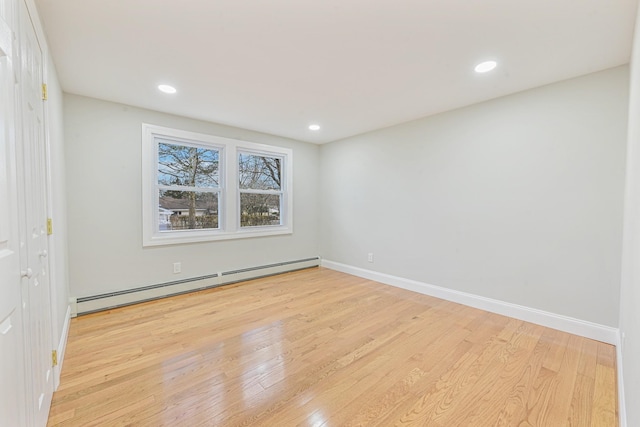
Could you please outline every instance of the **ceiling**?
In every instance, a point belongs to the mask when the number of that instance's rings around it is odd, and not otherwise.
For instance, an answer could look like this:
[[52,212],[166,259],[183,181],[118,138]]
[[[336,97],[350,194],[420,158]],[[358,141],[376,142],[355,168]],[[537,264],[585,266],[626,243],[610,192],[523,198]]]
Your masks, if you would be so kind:
[[[316,143],[324,143],[569,78],[629,63],[637,0],[209,0],[36,0],[63,91]],[[498,67],[489,73],[477,74],[472,68],[484,59],[498,60]],[[177,93],[171,96],[157,91],[157,85],[164,83],[177,87]],[[321,125],[319,132],[307,129],[312,122]]]

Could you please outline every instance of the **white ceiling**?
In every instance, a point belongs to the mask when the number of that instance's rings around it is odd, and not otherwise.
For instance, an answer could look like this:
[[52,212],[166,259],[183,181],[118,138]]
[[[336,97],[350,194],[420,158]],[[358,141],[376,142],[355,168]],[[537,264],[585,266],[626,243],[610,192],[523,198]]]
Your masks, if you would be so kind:
[[[232,0],[36,0],[64,91],[316,143],[324,143],[545,84],[628,63],[630,55],[637,0]],[[497,59],[499,67],[487,74],[473,73],[474,64],[486,59]],[[178,88],[176,95],[161,94],[156,87],[163,82]],[[312,122],[323,127],[317,133],[307,129]]]

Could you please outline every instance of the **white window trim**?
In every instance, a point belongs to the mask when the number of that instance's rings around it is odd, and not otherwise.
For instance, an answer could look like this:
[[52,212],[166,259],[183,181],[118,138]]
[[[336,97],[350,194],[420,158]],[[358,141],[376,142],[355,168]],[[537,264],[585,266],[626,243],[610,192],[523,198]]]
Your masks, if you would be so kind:
[[[142,123],[142,206],[143,246],[155,246],[280,235],[293,233],[293,196],[292,191],[293,153],[291,149],[169,128]],[[156,193],[157,171],[157,148],[156,137],[220,149],[219,228],[214,230],[194,230],[159,232],[157,209],[158,197]],[[239,222],[238,154],[240,151],[279,157],[284,161],[283,171],[281,225],[246,227],[241,228]]]
[[[240,189],[240,184],[239,180],[236,180],[236,187],[238,196],[237,201],[237,210],[240,211],[241,207],[240,193],[267,194],[281,195],[281,203],[280,210],[281,224],[285,224],[285,218],[282,212],[287,212],[288,203],[285,189],[286,183],[281,183],[281,190],[264,190],[244,189]],[[278,158],[282,161],[285,168],[286,168],[287,159],[278,153],[259,150],[255,150],[244,147],[239,147],[236,153],[236,157],[235,161],[237,166],[239,163],[240,154]],[[241,229],[244,230],[255,229],[255,226],[250,226]],[[286,170],[282,170],[285,175],[285,181],[286,179]],[[277,227],[279,226],[270,225],[269,227]]]

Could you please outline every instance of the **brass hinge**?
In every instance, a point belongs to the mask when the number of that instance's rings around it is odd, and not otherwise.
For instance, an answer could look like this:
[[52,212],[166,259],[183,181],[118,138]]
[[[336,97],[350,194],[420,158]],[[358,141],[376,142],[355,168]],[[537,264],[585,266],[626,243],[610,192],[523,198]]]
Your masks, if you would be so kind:
[[57,350],[52,350],[52,366],[54,367],[58,365],[58,363]]
[[47,233],[48,235],[52,235],[53,233],[53,229],[52,220],[53,219],[49,218],[47,220]]
[[43,100],[47,100],[48,99],[47,90],[47,84],[43,83],[42,86],[42,98]]

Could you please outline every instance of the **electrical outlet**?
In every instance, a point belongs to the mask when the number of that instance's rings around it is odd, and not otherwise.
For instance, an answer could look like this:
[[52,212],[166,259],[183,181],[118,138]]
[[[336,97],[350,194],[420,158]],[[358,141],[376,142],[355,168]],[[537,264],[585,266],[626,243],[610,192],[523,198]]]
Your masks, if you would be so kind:
[[373,263],[374,261],[374,254],[372,253],[368,253],[367,260],[369,263]]
[[177,262],[173,263],[173,273],[176,274],[180,273],[181,271],[181,264],[180,262]]

